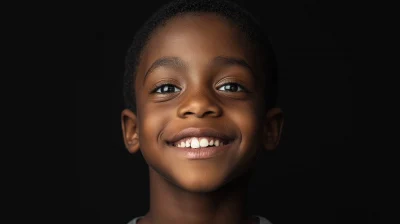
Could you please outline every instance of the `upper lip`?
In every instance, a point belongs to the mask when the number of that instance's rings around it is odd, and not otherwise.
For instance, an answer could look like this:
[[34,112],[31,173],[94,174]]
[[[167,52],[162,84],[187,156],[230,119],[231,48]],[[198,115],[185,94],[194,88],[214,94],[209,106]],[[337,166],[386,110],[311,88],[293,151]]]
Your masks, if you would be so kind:
[[182,130],[175,134],[169,139],[167,140],[169,143],[173,143],[178,141],[184,138],[191,137],[213,137],[229,141],[233,139],[234,138],[227,135],[212,128],[199,128],[191,127]]

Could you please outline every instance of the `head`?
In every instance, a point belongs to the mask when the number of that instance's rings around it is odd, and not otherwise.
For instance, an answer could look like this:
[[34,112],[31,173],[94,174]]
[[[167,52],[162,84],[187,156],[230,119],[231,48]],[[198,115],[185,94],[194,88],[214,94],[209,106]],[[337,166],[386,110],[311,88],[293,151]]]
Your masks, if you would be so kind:
[[[141,151],[150,168],[172,183],[185,190],[196,192],[207,192],[215,190],[244,174],[251,168],[254,160],[260,150],[274,150],[278,145],[282,129],[283,121],[282,111],[276,107],[277,89],[277,74],[275,58],[267,37],[253,17],[243,9],[229,1],[201,0],[190,1],[178,0],[166,5],[153,15],[136,34],[126,57],[126,71],[124,77],[124,93],[126,108],[122,113],[121,120],[125,145],[131,153]],[[228,150],[210,158],[193,160],[181,156],[171,141],[179,131],[189,127],[200,128],[210,128],[230,138]]]

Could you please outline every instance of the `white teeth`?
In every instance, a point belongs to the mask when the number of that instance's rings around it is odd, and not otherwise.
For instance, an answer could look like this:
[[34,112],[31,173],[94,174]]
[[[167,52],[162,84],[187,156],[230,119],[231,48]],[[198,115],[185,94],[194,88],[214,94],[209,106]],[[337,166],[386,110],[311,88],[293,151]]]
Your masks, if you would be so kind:
[[190,141],[192,140],[188,139],[187,138],[185,145],[185,147],[190,147]]
[[190,146],[192,147],[190,148],[199,148],[200,146],[199,142],[197,138],[192,138]]
[[210,139],[211,138],[206,137],[200,137],[202,138],[195,137],[191,137],[193,138],[187,138],[187,139],[177,143],[175,143],[175,146],[181,148],[189,148],[187,147],[196,148],[200,148],[200,147],[204,148],[210,146],[210,147],[215,146],[223,146],[224,144],[221,140],[212,138],[211,139],[209,142],[208,139]]
[[207,147],[209,144],[207,139],[204,138],[200,140],[200,146],[203,147]]

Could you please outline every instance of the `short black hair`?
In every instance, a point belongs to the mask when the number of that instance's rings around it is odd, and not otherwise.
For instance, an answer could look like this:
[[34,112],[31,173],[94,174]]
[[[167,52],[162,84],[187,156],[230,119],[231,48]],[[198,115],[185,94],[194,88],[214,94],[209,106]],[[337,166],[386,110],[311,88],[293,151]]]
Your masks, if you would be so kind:
[[274,52],[273,51],[267,35],[261,27],[258,21],[246,10],[233,2],[225,0],[174,0],[163,6],[150,17],[137,32],[134,37],[133,42],[127,53],[125,60],[125,68],[123,88],[125,107],[136,113],[136,106],[135,85],[136,75],[142,52],[154,31],[159,27],[163,25],[170,19],[174,17],[190,13],[214,13],[222,17],[227,19],[239,28],[245,35],[250,43],[255,45],[260,50],[263,61],[262,65],[266,65],[266,70],[264,70],[267,74],[265,89],[265,103],[266,109],[273,108],[276,104],[278,92],[277,65]]

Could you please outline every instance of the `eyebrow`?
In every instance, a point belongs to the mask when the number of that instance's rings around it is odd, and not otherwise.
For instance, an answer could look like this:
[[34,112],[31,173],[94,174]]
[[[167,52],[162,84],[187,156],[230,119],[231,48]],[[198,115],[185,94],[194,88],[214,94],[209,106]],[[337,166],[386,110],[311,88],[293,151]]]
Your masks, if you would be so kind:
[[254,77],[255,77],[255,74],[252,68],[244,59],[240,58],[223,56],[216,56],[212,61],[213,64],[217,64],[226,66],[237,65],[245,68],[249,70]]
[[158,59],[150,66],[150,67],[145,74],[143,82],[143,85],[147,77],[151,72],[160,67],[167,67],[179,69],[186,69],[187,67],[186,63],[181,59],[178,57],[163,57]]
[[[160,67],[166,67],[178,69],[185,69],[187,68],[187,64],[181,58],[177,57],[163,57],[158,59],[150,66],[150,67],[145,74],[143,81],[143,84],[150,73],[154,71],[156,69]],[[240,58],[225,56],[218,56],[213,59],[212,58],[211,64],[214,65],[218,64],[219,65],[229,66],[236,65],[243,67],[250,71],[250,72],[254,78],[256,78],[254,72],[252,68],[244,59]]]

